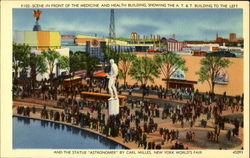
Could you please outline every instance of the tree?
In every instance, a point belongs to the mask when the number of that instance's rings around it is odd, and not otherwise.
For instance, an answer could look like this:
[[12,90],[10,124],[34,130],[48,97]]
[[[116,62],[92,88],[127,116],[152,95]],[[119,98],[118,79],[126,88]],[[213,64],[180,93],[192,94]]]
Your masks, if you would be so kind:
[[82,70],[86,69],[87,61],[86,63],[87,59],[87,56],[85,52],[77,51],[79,52],[76,52],[70,55],[70,60],[69,58],[70,62],[69,64],[70,66],[70,72],[74,72],[80,70]]
[[97,69],[96,66],[97,65],[99,64],[99,59],[96,57],[89,54],[85,52],[78,51],[73,54],[71,54],[70,59],[70,72],[74,72],[80,70],[87,70],[87,74],[90,78],[90,85],[92,84],[93,74],[93,72]]
[[169,87],[169,80],[172,75],[179,69],[180,70],[187,71],[187,68],[185,66],[185,60],[183,59],[178,55],[171,52],[165,52],[161,54],[159,54],[154,57],[156,62],[158,63],[158,67],[166,79],[166,88],[168,91]]
[[154,82],[154,77],[158,77],[159,73],[160,73],[158,68],[157,64],[153,58],[145,57],[136,57],[132,62],[132,63],[131,67],[129,71],[129,75],[134,79],[138,81],[139,81],[145,88],[148,82],[149,81]]
[[13,62],[12,67],[14,70],[14,77],[13,75],[14,80],[16,80],[18,75],[18,71],[21,69],[22,70],[26,69],[29,65],[29,54],[31,49],[29,45],[25,44],[18,44],[14,43],[13,46]]
[[119,69],[119,73],[120,79],[121,77],[124,81],[124,86],[126,83],[126,81],[129,70],[133,60],[136,58],[136,54],[131,52],[121,52],[120,55]]
[[211,92],[214,93],[215,79],[215,78],[219,73],[222,69],[228,67],[231,63],[231,61],[222,57],[223,56],[215,55],[208,55],[200,61],[201,66],[198,72],[195,73],[199,75],[199,79],[198,81],[202,82],[207,81],[209,85],[210,89]]
[[102,50],[104,54],[104,57],[106,61],[112,59],[116,62],[114,63],[119,63],[120,52],[115,49],[111,48],[107,46],[102,49]]
[[39,54],[38,55],[34,54],[30,54],[30,61],[31,71],[31,75],[33,79],[36,79],[37,74],[41,74],[42,76],[46,71],[47,73],[47,67],[46,63],[45,58],[43,55]]
[[65,56],[60,56],[58,59],[60,64],[60,68],[63,69],[65,69],[68,73],[70,70],[70,61],[69,57]]
[[99,59],[96,57],[92,56],[85,52],[84,52],[79,51],[75,53],[70,56],[70,71],[73,72],[80,70],[87,70],[89,73],[90,74],[94,71],[96,70],[96,65],[99,64]]
[[87,54],[86,69],[88,73],[88,74],[90,77],[91,80],[93,76],[93,72],[98,68],[95,66],[99,64],[99,59],[97,57],[93,56],[92,56],[87,53]]
[[51,49],[44,51],[43,50],[42,54],[45,58],[45,59],[48,64],[49,68],[49,72],[50,76],[52,75],[55,64],[55,60],[59,58],[60,56],[59,52],[58,52],[54,50],[49,50]]

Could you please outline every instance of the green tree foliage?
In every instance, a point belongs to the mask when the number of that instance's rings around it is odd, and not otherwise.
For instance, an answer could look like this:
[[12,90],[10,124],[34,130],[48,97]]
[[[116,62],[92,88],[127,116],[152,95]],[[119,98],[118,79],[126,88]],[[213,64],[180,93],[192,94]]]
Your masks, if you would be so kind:
[[119,66],[119,77],[123,79],[124,81],[124,85],[125,85],[128,73],[133,60],[136,59],[136,54],[131,52],[122,52],[120,53]]
[[215,79],[215,78],[222,69],[228,67],[231,63],[231,61],[218,55],[207,55],[205,58],[201,59],[200,63],[201,65],[200,69],[195,73],[200,76],[198,81],[204,83],[202,82],[207,81],[210,87],[210,91],[213,93],[214,93]]
[[93,56],[91,56],[87,53],[79,51],[73,54],[71,54],[70,59],[70,72],[74,72],[80,70],[87,70],[90,76],[92,76],[92,74],[96,69],[96,65],[100,64],[99,63],[99,59]]
[[129,71],[129,75],[134,79],[138,81],[143,85],[146,86],[148,82],[149,81],[154,82],[154,77],[158,77],[160,72],[159,71],[157,64],[153,58],[145,57],[136,57],[132,62],[132,63],[131,67]]
[[115,63],[119,63],[120,54],[122,54],[120,52],[114,49],[107,46],[103,48],[102,51],[103,51],[105,60],[108,61],[111,59],[113,59]]
[[87,63],[87,56],[85,52],[83,52],[77,51],[79,52],[72,53],[70,56],[70,72],[74,72],[80,70],[86,69],[87,65],[86,67]]
[[29,54],[31,49],[29,45],[25,44],[18,44],[14,43],[13,46],[13,59],[12,63],[13,61],[12,67],[14,71],[14,76],[12,77],[16,80],[18,75],[18,71],[21,70],[25,70],[29,65]]
[[90,56],[88,53],[87,58],[87,68],[86,68],[91,78],[92,78],[93,72],[98,68],[95,66],[99,64],[99,60],[97,57],[93,56]]
[[54,50],[49,50],[51,49],[42,51],[42,55],[43,55],[46,61],[47,62],[49,67],[49,71],[50,75],[54,72],[53,71],[55,64],[55,60],[59,58],[60,56],[59,52],[58,52]]
[[70,70],[70,63],[69,65],[70,61],[69,57],[65,56],[60,56],[58,60],[59,60],[60,66],[61,69],[65,69],[68,73]]
[[165,52],[161,54],[159,54],[154,57],[156,62],[158,63],[158,67],[164,76],[166,80],[166,88],[169,89],[169,80],[171,76],[175,71],[179,69],[185,71],[187,71],[187,67],[185,67],[185,60],[183,59],[178,55],[171,52]]
[[34,78],[36,78],[37,74],[41,74],[42,76],[46,71],[47,73],[47,67],[46,63],[45,58],[44,56],[40,54],[36,55],[34,54],[30,54],[30,65],[32,70],[34,67],[35,71],[34,72],[36,73],[31,75],[32,77],[34,74]]

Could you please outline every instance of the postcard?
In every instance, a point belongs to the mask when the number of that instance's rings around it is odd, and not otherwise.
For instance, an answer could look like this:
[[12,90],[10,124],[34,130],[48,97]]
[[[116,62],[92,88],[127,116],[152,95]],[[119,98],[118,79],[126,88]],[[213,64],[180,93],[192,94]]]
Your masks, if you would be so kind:
[[207,157],[211,156],[222,157],[249,157],[249,106],[249,2],[240,1],[100,1],[17,1],[1,1],[1,128],[1,157],[153,157]]

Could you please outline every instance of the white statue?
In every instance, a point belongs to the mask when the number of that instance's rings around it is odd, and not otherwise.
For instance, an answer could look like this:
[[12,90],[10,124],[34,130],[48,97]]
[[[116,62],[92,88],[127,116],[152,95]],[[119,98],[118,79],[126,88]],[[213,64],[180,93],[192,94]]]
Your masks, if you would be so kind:
[[110,100],[111,99],[113,99],[113,95],[115,95],[114,99],[115,98],[116,99],[118,98],[117,93],[117,91],[115,85],[116,78],[118,74],[118,68],[116,64],[115,64],[113,59],[110,59],[111,69],[111,70],[108,76],[106,77],[110,79],[109,80],[108,86],[109,92],[111,96]]

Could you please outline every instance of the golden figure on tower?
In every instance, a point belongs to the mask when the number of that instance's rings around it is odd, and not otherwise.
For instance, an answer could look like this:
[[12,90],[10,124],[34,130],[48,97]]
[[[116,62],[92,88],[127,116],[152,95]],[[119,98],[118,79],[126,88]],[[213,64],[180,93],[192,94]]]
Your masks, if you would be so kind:
[[33,15],[36,19],[37,22],[40,18],[40,14],[43,12],[41,11],[38,9],[39,10],[34,10],[33,13]]

